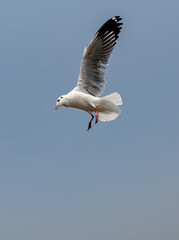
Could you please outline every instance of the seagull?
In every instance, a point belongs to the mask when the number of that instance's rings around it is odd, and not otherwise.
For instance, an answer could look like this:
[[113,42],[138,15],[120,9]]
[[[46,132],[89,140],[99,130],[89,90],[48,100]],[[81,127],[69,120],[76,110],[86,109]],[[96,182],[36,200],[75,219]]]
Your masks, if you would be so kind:
[[109,58],[116,44],[120,32],[122,28],[122,24],[120,16],[115,16],[108,20],[96,33],[89,44],[89,46],[84,48],[83,57],[82,59],[80,72],[77,84],[75,88],[71,91],[65,95],[60,96],[56,101],[56,105],[55,109],[57,110],[60,106],[71,107],[83,110],[87,112],[91,115],[91,119],[88,125],[88,131],[92,126],[92,122],[94,118],[93,111],[95,114],[95,124],[99,120],[103,122],[113,120],[117,118],[121,111],[117,106],[122,105],[122,99],[119,93],[115,92],[100,98],[100,96],[105,88],[105,71],[108,64]]

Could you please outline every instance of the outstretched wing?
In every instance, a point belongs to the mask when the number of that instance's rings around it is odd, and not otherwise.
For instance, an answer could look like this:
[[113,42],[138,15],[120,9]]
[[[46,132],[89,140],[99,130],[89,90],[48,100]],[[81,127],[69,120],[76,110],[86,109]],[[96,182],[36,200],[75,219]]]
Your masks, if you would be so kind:
[[77,90],[88,93],[94,96],[98,96],[101,95],[105,87],[105,75],[104,70],[106,70],[106,65],[108,64],[108,60],[113,50],[119,36],[118,36],[122,28],[121,26],[123,23],[119,22],[123,19],[117,16],[108,20],[97,32],[91,41],[87,49],[85,48],[84,50],[79,77],[77,85]]

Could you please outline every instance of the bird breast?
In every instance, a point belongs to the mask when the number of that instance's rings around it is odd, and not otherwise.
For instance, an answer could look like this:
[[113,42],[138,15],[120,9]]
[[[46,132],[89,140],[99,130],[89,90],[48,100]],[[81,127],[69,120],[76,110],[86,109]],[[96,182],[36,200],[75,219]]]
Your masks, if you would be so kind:
[[93,104],[95,96],[94,98],[93,96],[83,93],[75,93],[68,97],[69,107],[77,108],[88,112],[93,112],[95,108],[94,109],[94,104]]

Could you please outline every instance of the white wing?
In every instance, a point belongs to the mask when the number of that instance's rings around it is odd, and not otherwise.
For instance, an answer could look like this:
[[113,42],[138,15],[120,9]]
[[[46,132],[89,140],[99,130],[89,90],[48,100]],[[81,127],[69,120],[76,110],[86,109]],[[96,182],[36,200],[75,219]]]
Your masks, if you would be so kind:
[[87,49],[85,48],[84,50],[79,77],[76,89],[83,92],[90,94],[94,96],[98,96],[101,95],[105,87],[105,79],[104,81],[105,75],[104,70],[106,70],[106,65],[108,64],[108,60],[113,50],[118,38],[118,36],[122,28],[121,18],[117,16],[110,19],[100,28],[91,41]]

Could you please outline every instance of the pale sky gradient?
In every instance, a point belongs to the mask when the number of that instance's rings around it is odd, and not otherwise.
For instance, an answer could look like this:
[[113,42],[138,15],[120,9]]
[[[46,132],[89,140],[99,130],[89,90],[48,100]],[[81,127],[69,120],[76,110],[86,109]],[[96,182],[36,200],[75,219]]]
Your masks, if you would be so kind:
[[[110,240],[179,240],[179,235],[179,105],[179,2],[175,0],[116,0],[104,1],[42,0],[0,0],[0,7],[0,107],[1,111],[0,128],[0,240],[7,240]],[[115,121],[93,125],[92,130],[87,133],[87,126],[91,116],[80,110],[65,108],[55,111],[55,101],[59,96],[68,92],[76,85],[84,46],[87,46],[91,39],[104,22],[116,15],[121,15],[124,24],[119,40],[111,56],[107,73],[105,95],[117,91],[121,94],[124,103],[121,114]]]

